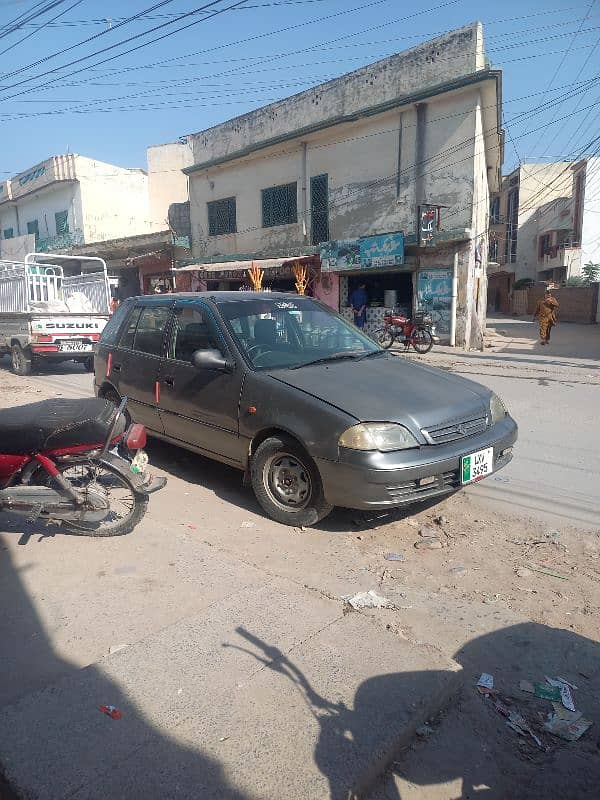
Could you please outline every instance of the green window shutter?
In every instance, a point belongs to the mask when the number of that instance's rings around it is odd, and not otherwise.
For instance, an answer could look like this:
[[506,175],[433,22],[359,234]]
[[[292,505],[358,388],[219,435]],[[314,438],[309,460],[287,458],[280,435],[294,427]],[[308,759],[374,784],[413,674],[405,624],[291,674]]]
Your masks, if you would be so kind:
[[68,216],[68,211],[62,211],[55,213],[55,217],[56,235],[61,236],[69,233]]
[[3,230],[3,238],[5,239],[9,239],[14,237],[14,231],[12,227]]

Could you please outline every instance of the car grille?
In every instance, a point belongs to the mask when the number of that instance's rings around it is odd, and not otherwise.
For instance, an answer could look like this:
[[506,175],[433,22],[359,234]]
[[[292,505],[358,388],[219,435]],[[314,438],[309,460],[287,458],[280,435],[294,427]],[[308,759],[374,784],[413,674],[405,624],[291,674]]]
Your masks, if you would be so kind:
[[423,435],[432,444],[443,444],[461,439],[484,432],[488,426],[488,421],[486,416],[448,423],[443,425],[422,430]]
[[429,478],[418,479],[387,488],[388,494],[396,503],[411,502],[440,494],[445,492],[449,492],[460,487],[460,480],[458,471],[449,471]]

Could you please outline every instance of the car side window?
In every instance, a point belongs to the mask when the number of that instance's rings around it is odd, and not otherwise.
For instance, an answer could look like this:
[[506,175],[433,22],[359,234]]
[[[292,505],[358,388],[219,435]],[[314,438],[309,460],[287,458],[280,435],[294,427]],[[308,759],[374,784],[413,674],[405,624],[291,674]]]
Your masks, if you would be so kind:
[[101,339],[103,345],[114,346],[116,343],[120,329],[126,317],[132,309],[132,305],[125,303],[118,307],[112,316],[111,316],[102,332]]
[[168,358],[190,363],[194,352],[201,350],[214,349],[223,351],[223,346],[214,322],[210,315],[198,306],[183,306],[175,309],[174,319],[168,351]]
[[152,355],[159,356],[162,354],[162,345],[170,311],[170,308],[166,306],[149,306],[142,309],[141,314],[135,332],[133,347],[134,350]]
[[142,309],[141,307],[135,307],[132,312],[124,328],[119,342],[119,346],[125,348],[129,348],[133,347],[133,342],[138,322]]

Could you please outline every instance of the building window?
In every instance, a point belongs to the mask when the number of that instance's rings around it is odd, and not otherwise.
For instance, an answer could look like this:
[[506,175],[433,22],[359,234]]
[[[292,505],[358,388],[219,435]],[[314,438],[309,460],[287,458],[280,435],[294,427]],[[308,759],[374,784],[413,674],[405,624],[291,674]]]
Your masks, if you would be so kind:
[[312,244],[316,245],[329,240],[329,218],[328,195],[328,174],[311,177],[311,220]]
[[559,248],[572,247],[574,239],[573,231],[569,229],[561,229],[556,232],[556,247]]
[[68,211],[62,211],[55,213],[55,217],[56,235],[61,236],[69,233],[68,216]]
[[517,246],[518,224],[519,202],[519,187],[509,190],[508,197],[507,220],[506,257],[506,263],[515,263],[517,259]]
[[209,236],[215,236],[232,233],[236,233],[237,229],[236,222],[236,197],[231,197],[215,201],[207,202],[208,212]]
[[296,223],[297,221],[297,182],[268,188],[262,190],[262,227],[268,227]]
[[540,236],[538,242],[538,256],[541,261],[547,255],[551,255],[552,245],[552,233],[547,233]]
[[5,239],[9,239],[14,237],[14,231],[12,227],[4,229],[3,234],[3,238]]
[[498,195],[491,200],[490,207],[490,224],[499,224],[500,220],[500,199]]
[[494,263],[498,263],[499,253],[499,242],[497,238],[490,238],[489,247],[488,260]]
[[39,230],[38,219],[31,221],[27,222],[27,233],[35,235],[36,246],[39,240]]

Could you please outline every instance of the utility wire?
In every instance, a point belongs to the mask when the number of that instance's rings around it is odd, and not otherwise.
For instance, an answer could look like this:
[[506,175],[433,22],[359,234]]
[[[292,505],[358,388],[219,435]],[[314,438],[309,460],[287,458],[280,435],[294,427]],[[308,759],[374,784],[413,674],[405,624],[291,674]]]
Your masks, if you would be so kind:
[[39,31],[48,26],[53,22],[63,16],[83,2],[83,0],[77,0],[73,4],[57,14],[50,20],[35,27],[36,28],[0,52],[0,56],[1,56],[18,46],[28,39],[40,32]]

